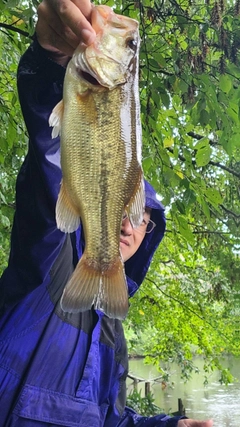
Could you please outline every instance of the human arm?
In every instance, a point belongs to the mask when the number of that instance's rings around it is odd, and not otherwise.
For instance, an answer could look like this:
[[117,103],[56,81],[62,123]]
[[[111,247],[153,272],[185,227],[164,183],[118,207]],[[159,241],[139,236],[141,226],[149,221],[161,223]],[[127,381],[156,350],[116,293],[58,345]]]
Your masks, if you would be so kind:
[[[52,139],[48,119],[52,110],[62,97],[62,91],[65,67],[70,57],[66,53],[58,50],[58,42],[54,43],[53,29],[62,22],[57,31],[63,33],[62,27],[66,28],[66,24],[58,17],[58,13],[64,15],[67,21],[74,12],[75,4],[71,1],[62,1],[44,0],[39,7],[38,29],[34,42],[21,59],[18,70],[18,93],[29,138],[28,152],[17,179],[16,190],[16,209],[11,239],[11,249],[8,267],[3,274],[0,285],[1,301],[0,306],[5,308],[17,302],[23,297],[37,287],[48,282],[51,267],[55,261],[62,247],[65,237],[64,233],[57,229],[55,218],[55,207],[61,179],[61,174],[59,150],[59,139]],[[91,8],[90,0],[81,0],[81,6],[82,14],[75,14],[75,27],[77,19],[85,26],[90,25],[84,16],[89,15]],[[70,46],[75,36],[75,44],[79,43],[81,32],[73,37],[70,29],[66,31]],[[51,26],[45,14],[41,12],[42,8],[48,11],[52,6]],[[63,7],[66,3],[70,5],[65,11]],[[37,42],[36,38],[41,40],[42,46]],[[59,37],[64,46],[64,38]],[[45,45],[48,40],[49,44]]]
[[49,60],[45,53],[35,41],[21,59],[18,70],[18,89],[21,106],[29,137],[28,152],[18,175],[16,186],[16,208],[11,238],[11,248],[8,266],[3,275],[0,286],[1,302],[5,308],[17,302],[34,289],[48,281],[50,269],[60,251],[65,238],[64,234],[57,229],[55,218],[55,206],[61,179],[61,172],[59,156],[59,141],[51,139],[51,130],[48,124],[48,118],[51,111],[62,97],[62,86],[65,70],[61,67]]
[[212,427],[213,425],[212,420],[204,421],[199,421],[180,416],[176,416],[172,417],[168,415],[164,414],[160,414],[156,416],[151,417],[147,417],[141,416],[136,413],[130,408],[126,407],[122,418],[117,427]]
[[168,415],[164,414],[160,414],[156,416],[151,417],[147,417],[141,416],[136,413],[130,408],[126,407],[123,415],[117,427],[213,427],[213,420],[203,421],[199,421],[191,419],[187,419],[186,417],[182,416],[176,416],[172,417]]
[[[123,415],[117,427],[186,427],[182,425],[179,426],[178,421],[187,417],[176,416],[172,417],[168,415],[164,414],[160,414],[155,416],[149,417],[142,416],[138,414],[130,408],[126,407]],[[193,427],[189,425],[188,427]],[[201,427],[203,426],[198,426]]]

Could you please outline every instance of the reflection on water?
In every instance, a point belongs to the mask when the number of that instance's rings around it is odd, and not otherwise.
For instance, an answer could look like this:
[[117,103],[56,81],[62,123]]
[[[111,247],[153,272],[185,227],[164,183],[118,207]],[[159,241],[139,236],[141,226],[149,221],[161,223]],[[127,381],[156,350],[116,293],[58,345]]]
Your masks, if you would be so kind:
[[[193,374],[191,379],[185,385],[183,380],[179,379],[179,369],[176,365],[173,368],[175,372],[171,379],[174,383],[174,389],[168,387],[163,390],[160,383],[151,384],[151,390],[154,394],[156,404],[167,412],[177,411],[178,402],[178,398],[181,398],[185,407],[187,416],[191,418],[202,420],[210,418],[214,420],[214,427],[240,427],[240,359],[228,358],[224,363],[225,367],[229,367],[232,373],[239,381],[227,386],[221,385],[218,381],[218,375],[215,371],[209,379],[209,383],[206,387],[203,385],[204,377],[202,368],[203,364],[200,359],[195,362],[201,372],[198,374]],[[149,380],[159,376],[158,371],[153,367],[144,364],[142,359],[130,360],[129,367],[132,374],[144,379]],[[144,385],[138,384],[138,390],[142,390],[141,395],[144,396]],[[128,382],[128,391],[131,391],[131,379]]]

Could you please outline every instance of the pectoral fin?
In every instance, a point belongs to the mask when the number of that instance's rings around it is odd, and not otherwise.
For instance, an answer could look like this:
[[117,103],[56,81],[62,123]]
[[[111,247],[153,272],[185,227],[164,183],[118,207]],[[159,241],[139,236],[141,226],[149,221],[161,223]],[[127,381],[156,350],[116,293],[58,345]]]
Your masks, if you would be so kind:
[[49,126],[52,127],[53,127],[52,132],[52,138],[55,138],[60,135],[61,131],[61,126],[64,108],[64,104],[62,99],[54,108],[49,118]]
[[139,180],[133,195],[128,205],[125,209],[127,213],[131,223],[134,228],[136,228],[142,223],[143,217],[145,210],[145,187],[143,173],[141,169],[139,175]]

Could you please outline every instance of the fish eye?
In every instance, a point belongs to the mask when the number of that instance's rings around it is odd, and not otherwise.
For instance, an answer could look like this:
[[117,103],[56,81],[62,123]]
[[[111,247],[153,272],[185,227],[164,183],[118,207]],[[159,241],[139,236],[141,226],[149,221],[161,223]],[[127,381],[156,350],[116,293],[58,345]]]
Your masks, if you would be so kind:
[[137,41],[135,39],[131,38],[127,40],[127,45],[129,48],[135,52],[136,52],[137,46]]

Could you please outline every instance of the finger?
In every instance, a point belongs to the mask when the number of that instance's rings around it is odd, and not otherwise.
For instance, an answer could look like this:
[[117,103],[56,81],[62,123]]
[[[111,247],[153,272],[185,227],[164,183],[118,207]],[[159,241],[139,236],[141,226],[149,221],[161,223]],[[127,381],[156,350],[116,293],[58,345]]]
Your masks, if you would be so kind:
[[213,426],[213,422],[212,420],[202,421],[198,421],[191,419],[186,419],[178,422],[178,427],[211,427]]
[[[48,10],[48,15],[45,14],[44,5],[41,4],[38,9],[38,21],[36,27],[36,32],[38,40],[41,46],[46,49],[53,52],[60,51],[67,55],[71,56],[75,48],[79,44],[76,36],[68,38],[64,37],[64,32],[63,25],[58,17],[55,16],[55,12]],[[70,39],[70,43],[68,42]]]
[[89,21],[91,13],[92,7],[91,3],[86,0],[82,1],[76,0],[72,1],[66,0],[54,0],[52,2],[54,9],[57,13],[61,20],[66,26],[70,28],[73,34],[75,34],[77,38],[87,44],[91,44],[94,40],[95,36],[95,32],[92,27]]
[[49,27],[47,28],[44,27],[44,32],[41,25],[38,21],[36,28],[36,32],[38,41],[41,46],[45,49],[52,52],[58,52],[68,56],[72,56],[73,52],[74,52],[75,48],[67,43],[60,35],[51,28],[51,31],[49,31]]
[[90,23],[91,20],[91,14],[93,6],[91,2],[88,0],[71,0],[81,11],[82,13]]

